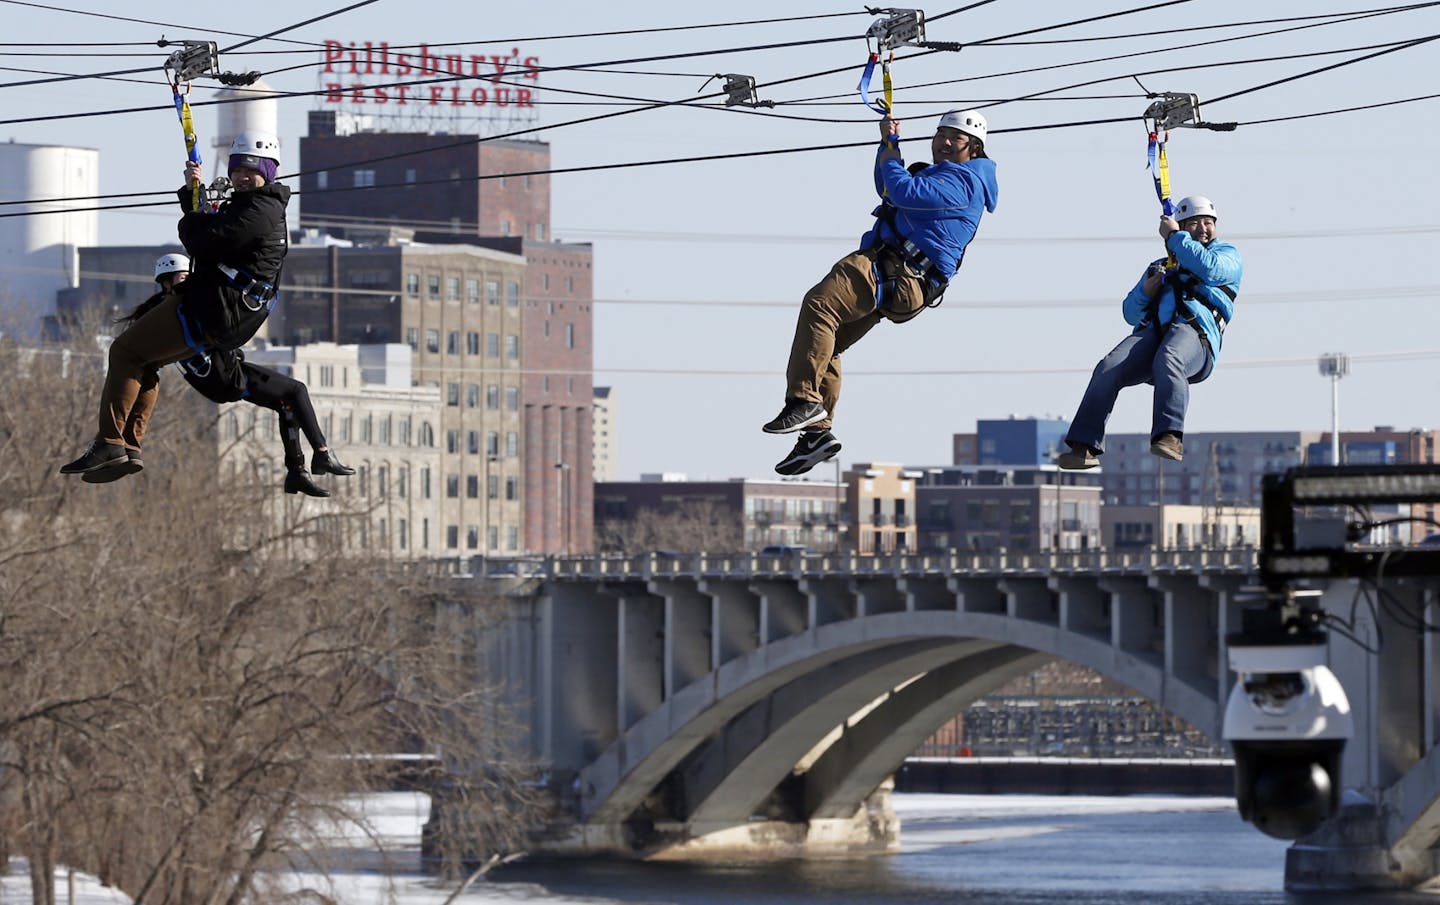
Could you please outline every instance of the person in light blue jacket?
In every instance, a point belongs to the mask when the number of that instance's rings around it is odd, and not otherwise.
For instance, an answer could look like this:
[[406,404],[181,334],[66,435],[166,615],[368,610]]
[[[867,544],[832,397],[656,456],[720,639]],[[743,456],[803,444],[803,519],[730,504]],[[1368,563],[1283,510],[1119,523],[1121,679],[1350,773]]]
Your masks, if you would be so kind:
[[768,433],[802,432],[793,451],[774,467],[782,475],[802,474],[839,453],[841,446],[830,430],[841,387],[840,355],[884,318],[900,324],[938,303],[958,268],[984,213],[995,209],[998,193],[995,165],[984,151],[988,128],[985,118],[975,110],[944,113],[931,143],[932,163],[905,165],[898,146],[899,123],[887,116],[880,123],[881,142],[874,166],[874,185],[883,202],[873,213],[877,222],[861,239],[861,249],[842,258],[802,300],[786,373],[786,396],[781,413],[761,428]]
[[1162,458],[1177,461],[1183,459],[1183,433],[1190,386],[1210,376],[1221,349],[1223,333],[1232,318],[1243,269],[1241,255],[1234,246],[1217,238],[1217,214],[1212,201],[1200,195],[1181,198],[1173,217],[1162,215],[1159,232],[1171,257],[1153,262],[1123,301],[1123,316],[1135,331],[1098,363],[1065,439],[1070,449],[1057,457],[1058,466],[1067,469],[1089,469],[1100,464],[1106,423],[1121,389],[1144,382],[1154,383],[1154,393],[1150,452]]

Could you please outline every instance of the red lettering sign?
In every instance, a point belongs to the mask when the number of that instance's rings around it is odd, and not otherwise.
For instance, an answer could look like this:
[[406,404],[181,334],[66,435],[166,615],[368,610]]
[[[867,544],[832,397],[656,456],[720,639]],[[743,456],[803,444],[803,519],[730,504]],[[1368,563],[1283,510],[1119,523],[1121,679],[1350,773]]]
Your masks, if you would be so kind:
[[[436,52],[426,44],[392,48],[388,42],[326,40],[323,45],[323,73],[342,79],[324,82],[324,103],[354,105],[419,103],[431,106],[509,107],[534,108],[533,88],[516,85],[519,80],[538,81],[539,57],[521,55],[520,48],[511,48],[508,53],[463,53],[448,45]],[[488,87],[463,84],[474,79],[489,83]]]

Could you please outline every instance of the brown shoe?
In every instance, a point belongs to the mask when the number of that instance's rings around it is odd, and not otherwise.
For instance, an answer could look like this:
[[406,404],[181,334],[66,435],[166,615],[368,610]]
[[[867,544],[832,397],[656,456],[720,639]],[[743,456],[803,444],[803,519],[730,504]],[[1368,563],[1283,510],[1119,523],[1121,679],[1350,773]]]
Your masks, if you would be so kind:
[[1073,446],[1066,452],[1059,454],[1056,458],[1056,463],[1059,468],[1065,470],[1084,470],[1094,468],[1101,464],[1097,452],[1088,446]]
[[1176,433],[1167,431],[1155,438],[1150,447],[1150,452],[1159,457],[1180,462],[1183,458],[1183,443],[1181,439]]

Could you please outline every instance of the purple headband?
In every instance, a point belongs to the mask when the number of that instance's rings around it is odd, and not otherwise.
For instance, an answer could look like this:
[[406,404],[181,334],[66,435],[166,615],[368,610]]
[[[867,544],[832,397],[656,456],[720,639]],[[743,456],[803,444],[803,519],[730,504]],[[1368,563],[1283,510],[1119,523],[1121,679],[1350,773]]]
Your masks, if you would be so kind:
[[229,156],[228,171],[232,171],[239,167],[245,167],[258,171],[264,178],[267,184],[275,182],[277,174],[277,163],[271,159],[245,154],[233,154]]

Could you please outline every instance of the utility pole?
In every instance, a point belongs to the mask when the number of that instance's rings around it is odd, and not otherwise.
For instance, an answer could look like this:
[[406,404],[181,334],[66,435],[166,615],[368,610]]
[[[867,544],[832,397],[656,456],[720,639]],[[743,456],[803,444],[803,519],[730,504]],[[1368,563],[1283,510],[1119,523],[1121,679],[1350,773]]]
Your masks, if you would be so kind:
[[1332,398],[1332,435],[1331,439],[1332,455],[1332,465],[1341,465],[1338,383],[1340,379],[1348,374],[1349,367],[1348,356],[1342,353],[1326,353],[1321,355],[1318,362],[1320,375],[1331,378]]

